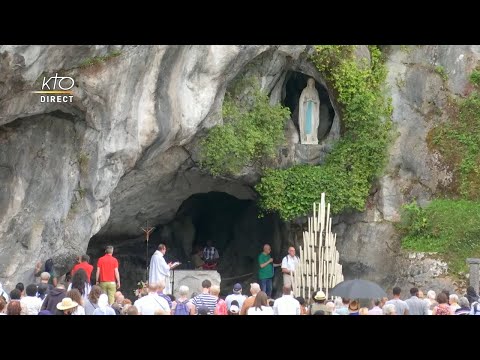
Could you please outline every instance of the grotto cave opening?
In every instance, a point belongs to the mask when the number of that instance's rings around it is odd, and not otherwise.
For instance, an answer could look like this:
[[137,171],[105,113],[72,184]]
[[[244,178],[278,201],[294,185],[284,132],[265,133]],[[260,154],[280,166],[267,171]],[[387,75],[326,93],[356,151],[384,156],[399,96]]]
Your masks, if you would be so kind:
[[[291,236],[290,224],[285,223],[275,214],[269,214],[259,218],[259,210],[254,200],[242,200],[224,192],[211,191],[206,193],[196,193],[185,199],[171,221],[161,224],[150,224],[155,227],[148,244],[149,262],[151,256],[160,243],[165,243],[167,248],[166,261],[178,261],[182,263],[178,269],[194,269],[191,260],[192,251],[198,244],[202,249],[209,239],[219,252],[220,260],[217,269],[221,276],[221,294],[226,295],[231,293],[233,285],[238,282],[242,284],[245,294],[249,294],[249,283],[258,282],[257,275],[258,268],[257,258],[266,242],[272,245],[272,256],[276,262],[280,262],[290,244]],[[104,247],[110,243],[115,247],[114,255],[118,260],[124,294],[132,294],[138,281],[146,279],[146,237],[128,238],[102,236],[91,238],[87,252],[92,258],[92,263],[96,263],[98,257],[103,255]],[[281,291],[281,270],[277,267],[274,283],[274,291]]]

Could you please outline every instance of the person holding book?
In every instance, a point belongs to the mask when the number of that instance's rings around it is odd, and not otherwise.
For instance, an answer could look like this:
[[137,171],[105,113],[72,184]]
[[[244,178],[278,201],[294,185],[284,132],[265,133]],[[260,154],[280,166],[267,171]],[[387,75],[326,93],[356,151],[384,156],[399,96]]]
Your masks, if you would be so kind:
[[170,262],[167,264],[164,257],[167,249],[165,244],[160,244],[155,252],[151,258],[149,272],[149,283],[158,283],[161,281],[165,283],[165,287],[164,294],[171,294],[170,270],[179,265],[179,263],[174,263]]

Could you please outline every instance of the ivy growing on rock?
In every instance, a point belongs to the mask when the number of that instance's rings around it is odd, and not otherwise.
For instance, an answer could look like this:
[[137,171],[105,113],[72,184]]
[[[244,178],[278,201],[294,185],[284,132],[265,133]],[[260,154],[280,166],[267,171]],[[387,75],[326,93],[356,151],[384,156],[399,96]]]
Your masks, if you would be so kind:
[[419,207],[416,203],[407,204],[403,207],[401,223],[397,225],[403,236],[402,245],[406,249],[416,251],[436,252],[441,257],[448,262],[450,271],[454,274],[468,269],[464,260],[468,257],[480,257],[480,244],[478,240],[480,235],[480,102],[480,71],[475,68],[470,77],[470,81],[473,86],[473,90],[466,98],[456,100],[452,99],[446,107],[449,115],[448,121],[442,122],[433,127],[427,136],[427,140],[430,150],[438,151],[441,155],[441,160],[452,173],[452,182],[439,191],[436,196],[442,198],[433,200],[424,208]]
[[268,95],[263,92],[256,81],[251,78],[239,80],[233,87],[231,92],[227,93],[223,105],[223,114],[224,124],[215,126],[210,129],[206,137],[200,143],[200,162],[202,167],[206,169],[213,175],[235,175],[247,166],[260,166],[266,161],[275,157],[278,147],[285,142],[285,124],[290,115],[290,110],[280,104],[270,105]]
[[375,46],[369,47],[371,58],[370,64],[355,58],[355,46],[322,45],[316,47],[311,59],[335,93],[336,100],[340,106],[342,120],[342,136],[326,159],[325,164],[319,166],[301,165],[285,169],[267,169],[256,189],[261,196],[260,205],[265,212],[278,212],[284,220],[289,220],[308,214],[311,210],[312,203],[319,200],[322,192],[326,192],[327,200],[331,203],[333,215],[348,209],[364,210],[372,182],[381,172],[385,165],[390,134],[392,109],[389,98],[383,93],[383,85],[386,75],[386,71],[380,50]]
[[469,257],[480,257],[480,244],[478,240],[480,233],[480,203],[476,201],[443,199],[435,199],[424,208],[419,207],[415,202],[403,206],[402,213],[402,220],[397,226],[403,236],[402,244],[403,248],[414,251],[427,252],[435,252],[448,262],[450,271],[454,273],[467,270],[465,259]]
[[434,149],[442,155],[442,159],[453,173],[453,181],[448,190],[449,195],[472,200],[480,200],[480,96],[478,88],[480,81],[480,73],[476,70],[471,73],[470,81],[475,86],[475,90],[466,98],[455,102],[453,107],[449,121],[441,123],[432,129],[427,138],[430,148]]

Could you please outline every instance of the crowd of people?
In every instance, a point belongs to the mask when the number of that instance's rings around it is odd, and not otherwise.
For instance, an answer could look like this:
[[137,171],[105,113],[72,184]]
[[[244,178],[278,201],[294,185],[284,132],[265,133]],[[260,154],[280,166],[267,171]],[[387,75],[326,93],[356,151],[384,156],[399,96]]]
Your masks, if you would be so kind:
[[[25,287],[23,283],[18,283],[15,288],[8,293],[0,284],[0,315],[480,315],[479,298],[473,287],[469,287],[464,295],[450,294],[446,289],[437,294],[432,289],[425,294],[417,288],[411,288],[409,298],[403,301],[400,287],[393,288],[391,299],[385,298],[368,300],[342,298],[328,299],[321,289],[313,293],[311,300],[293,295],[291,284],[291,275],[299,261],[294,248],[290,247],[286,256],[276,265],[270,254],[272,249],[267,243],[258,257],[258,275],[259,283],[250,283],[249,296],[242,293],[243,289],[240,283],[235,284],[230,294],[225,297],[220,296],[220,286],[206,279],[201,283],[202,290],[197,294],[183,284],[179,287],[176,298],[172,294],[169,271],[176,265],[172,262],[167,263],[164,258],[167,249],[164,244],[160,244],[150,261],[149,283],[147,287],[138,293],[138,298],[132,301],[122,294],[118,261],[113,255],[113,246],[106,246],[105,255],[98,259],[94,282],[91,278],[94,268],[90,263],[87,255],[79,256],[75,265],[70,272],[71,277],[68,282],[58,280],[51,258],[47,260],[42,271],[41,263],[37,264],[34,271],[35,276],[39,277],[39,282],[30,284]],[[272,299],[272,282],[275,267],[281,267],[283,278],[282,296]],[[216,250],[209,249],[209,259],[218,261],[218,254]]]
[[410,289],[410,297],[406,300],[401,300],[401,289],[397,287],[393,289],[392,299],[385,298],[372,300],[369,306],[360,307],[360,303],[366,300],[339,298],[328,300],[322,290],[315,292],[310,301],[294,296],[289,285],[283,285],[283,296],[273,300],[263,291],[258,283],[250,283],[250,296],[242,295],[242,285],[238,283],[233,286],[232,293],[224,298],[220,297],[220,286],[214,285],[208,280],[202,281],[202,292],[191,294],[189,288],[184,285],[179,287],[177,298],[170,294],[164,294],[165,282],[149,283],[147,290],[140,294],[139,298],[133,302],[125,297],[119,290],[114,293],[114,302],[109,304],[107,293],[98,285],[91,286],[85,270],[79,269],[74,275],[71,282],[67,287],[61,282],[49,290],[47,277],[39,284],[31,284],[26,287],[20,282],[8,295],[0,285],[0,315],[480,315],[480,308],[478,304],[478,296],[473,288],[469,287],[465,296],[460,297],[456,294],[450,294],[445,289],[437,295],[431,289],[425,297],[422,291],[416,288]]

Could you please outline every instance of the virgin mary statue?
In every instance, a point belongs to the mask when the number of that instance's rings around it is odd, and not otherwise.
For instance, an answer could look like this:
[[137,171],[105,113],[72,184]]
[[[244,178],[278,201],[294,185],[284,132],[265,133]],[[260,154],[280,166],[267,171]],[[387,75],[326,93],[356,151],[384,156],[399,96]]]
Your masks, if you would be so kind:
[[317,135],[319,123],[319,114],[320,102],[318,93],[315,87],[315,81],[313,78],[309,78],[307,82],[307,87],[305,87],[301,94],[299,102],[299,117],[300,139],[301,144],[318,144],[318,140]]

